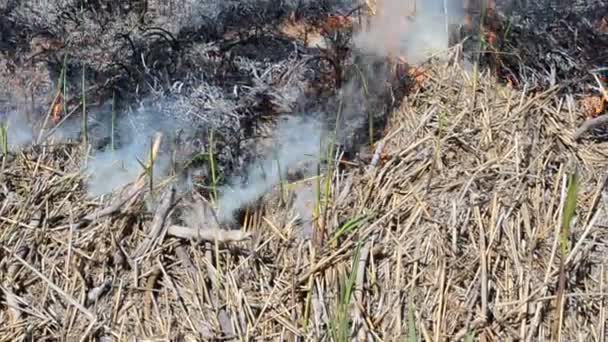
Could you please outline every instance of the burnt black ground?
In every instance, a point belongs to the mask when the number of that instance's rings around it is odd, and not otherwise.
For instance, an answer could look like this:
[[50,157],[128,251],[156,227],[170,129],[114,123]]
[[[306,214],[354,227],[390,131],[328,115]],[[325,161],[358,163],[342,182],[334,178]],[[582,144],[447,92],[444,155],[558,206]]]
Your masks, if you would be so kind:
[[[109,0],[83,2],[55,0],[44,3],[12,2],[0,12],[2,58],[9,67],[2,77],[19,79],[23,88],[7,89],[9,99],[3,111],[26,111],[34,126],[39,125],[51,105],[56,88],[65,87],[60,81],[64,65],[67,73],[68,112],[81,102],[83,69],[86,76],[86,101],[89,114],[88,136],[95,150],[109,149],[113,102],[116,115],[114,140],[116,149],[146,140],[152,131],[163,131],[167,137],[163,149],[168,153],[175,152],[182,168],[194,168],[206,173],[208,160],[198,157],[209,150],[209,135],[212,130],[218,177],[223,180],[240,173],[258,157],[258,141],[267,136],[278,119],[285,115],[310,117],[324,122],[329,132],[338,132],[337,142],[349,157],[353,157],[361,145],[370,144],[370,121],[375,140],[381,135],[388,114],[396,107],[405,92],[404,81],[397,79],[386,59],[362,54],[353,49],[348,27],[329,38],[327,51],[310,47],[277,31],[278,24],[288,19],[303,20],[312,26],[332,15],[353,14],[354,1],[327,0],[323,1],[220,1],[182,8],[171,2],[135,1],[126,3]],[[79,109],[64,125],[76,131],[80,127],[81,115]],[[41,85],[33,92],[26,86],[32,82],[28,75],[39,75]]]

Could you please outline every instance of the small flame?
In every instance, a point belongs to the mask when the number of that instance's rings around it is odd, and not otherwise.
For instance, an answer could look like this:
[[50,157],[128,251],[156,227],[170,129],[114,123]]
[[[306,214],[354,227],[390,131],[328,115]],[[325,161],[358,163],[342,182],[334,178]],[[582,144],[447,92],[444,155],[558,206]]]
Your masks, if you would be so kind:
[[62,113],[64,108],[63,105],[63,98],[60,94],[52,108],[52,115],[51,119],[55,125],[58,124],[62,117],[61,114]]

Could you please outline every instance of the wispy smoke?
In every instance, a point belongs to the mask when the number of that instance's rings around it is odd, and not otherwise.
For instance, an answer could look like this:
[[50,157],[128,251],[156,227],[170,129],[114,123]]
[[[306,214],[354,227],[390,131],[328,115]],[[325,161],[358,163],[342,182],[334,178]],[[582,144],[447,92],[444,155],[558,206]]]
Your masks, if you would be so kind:
[[[381,57],[398,55],[403,56],[411,63],[415,63],[438,50],[446,50],[448,39],[445,13],[444,0],[434,0],[418,1],[415,16],[407,17],[414,10],[413,1],[393,0],[379,1],[377,14],[371,18],[368,26],[354,36],[354,45],[365,52]],[[223,221],[230,220],[236,210],[256,200],[284,179],[289,169],[301,163],[315,161],[319,157],[323,126],[315,120],[291,117],[277,127],[273,138],[271,151],[261,160],[251,164],[243,177],[231,179],[226,186],[220,187],[219,218]],[[149,107],[144,107],[134,112],[117,114],[115,137],[120,138],[115,149],[107,148],[92,155],[85,164],[85,170],[89,175],[88,189],[91,195],[106,194],[131,182],[143,171],[138,159],[143,162],[147,161],[150,152],[151,138],[155,132],[171,132],[181,128],[191,128],[172,117],[165,117]],[[340,135],[348,136],[365,118],[366,97],[370,96],[359,83],[347,82],[340,91],[344,104],[343,122],[345,127],[340,128]],[[11,112],[0,113],[0,119],[9,124],[9,144],[17,149],[33,141],[32,132],[23,115]],[[110,137],[110,125],[108,113],[106,109],[94,126],[100,137]],[[64,125],[54,138],[76,137],[81,129],[76,122],[73,127]],[[371,69],[364,71],[373,88],[381,88],[385,79]],[[161,152],[153,173],[158,177],[162,176],[169,162],[167,155]],[[459,16],[461,9],[451,4],[447,10],[452,18]],[[213,112],[225,107],[213,107]],[[93,120],[97,117],[91,113]],[[197,103],[196,108],[202,107]]]
[[261,161],[252,163],[246,173],[246,178],[239,177],[231,180],[229,185],[221,187],[222,196],[218,202],[218,220],[223,221],[230,221],[235,211],[253,202],[285,178],[288,169],[298,164],[318,160],[321,146],[322,127],[319,122],[309,119],[290,117],[284,122],[280,123],[272,140],[273,146],[267,156]]
[[[122,114],[115,124],[115,131],[116,145],[114,149],[110,144],[105,149],[95,153],[87,161],[85,171],[89,176],[88,181],[88,190],[91,196],[106,194],[123,187],[129,183],[134,181],[138,175],[145,171],[140,163],[147,163],[151,153],[152,140],[156,132],[160,132],[165,135],[163,139],[170,139],[170,135],[179,128],[179,122],[174,118],[166,117],[149,106],[142,106],[138,110]],[[165,175],[170,163],[170,156],[165,153],[158,153],[152,173],[158,179]],[[101,113],[100,117],[104,118],[102,122],[96,122],[95,133],[102,137],[111,137],[111,122],[109,113]]]
[[[365,52],[380,58],[397,55],[405,57],[410,63],[416,63],[428,57],[429,53],[447,50],[449,36],[447,27],[446,16],[446,9],[451,19],[458,16],[461,9],[453,5],[447,8],[447,2],[454,4],[454,1],[428,0],[417,6],[415,15],[408,19],[408,14],[414,14],[413,1],[393,0],[386,0],[379,3],[377,15],[370,18],[370,25],[354,36],[354,45]],[[233,179],[231,185],[221,188],[222,197],[218,200],[219,219],[223,221],[231,220],[235,211],[255,201],[279,182],[288,169],[299,162],[314,161],[319,155],[322,132],[318,123],[292,118],[278,127],[273,142],[276,148],[264,160],[252,164],[246,173],[246,178]],[[367,79],[368,88],[354,80],[345,83],[339,91],[343,108],[338,140],[350,139],[354,131],[368,120],[366,111],[374,110],[371,106],[368,98],[375,95],[375,90],[370,95],[364,90],[369,88],[382,89],[387,76],[385,68],[376,69],[364,66],[362,71]]]
[[[129,183],[134,181],[144,170],[137,160],[145,163],[149,160],[151,142],[147,138],[148,144],[138,142],[130,144],[116,151],[108,150],[95,154],[87,164],[86,171],[90,176],[88,183],[88,190],[90,195],[95,196],[106,194],[123,187]],[[153,170],[153,174],[157,180],[165,174],[169,164],[169,160],[166,155],[161,154],[156,159]]]
[[398,55],[406,58],[408,62],[416,64],[426,58],[432,53],[447,50],[449,36],[445,21],[451,23],[462,14],[462,6],[457,6],[458,1],[440,0],[427,0],[423,1],[407,0],[378,0],[377,14],[370,18],[369,25],[354,37],[355,45],[367,52],[385,57]]
[[[148,109],[140,109],[132,113],[122,116],[115,124],[115,136],[118,144],[115,149],[108,147],[103,150],[96,152],[83,164],[85,173],[89,176],[88,181],[88,190],[90,195],[95,196],[109,193],[135,180],[137,176],[144,171],[138,160],[145,163],[149,160],[151,140],[155,132],[169,132],[177,127],[177,121],[173,118],[165,118],[155,111]],[[18,151],[35,141],[39,134],[34,132],[23,110],[12,110],[10,111],[0,111],[0,124],[5,125],[8,131],[7,138],[9,151]],[[109,111],[107,107],[91,112],[89,118],[89,134],[95,140],[109,139],[111,132],[111,127]],[[60,142],[78,138],[81,133],[81,123],[77,120],[67,121],[55,129],[51,139],[55,142]],[[160,154],[154,166],[153,174],[160,178],[168,165],[168,156]],[[42,137],[49,133],[48,129],[42,132]]]
[[15,111],[11,111],[9,112],[0,112],[0,124],[4,124],[7,129],[8,133],[7,137],[9,150],[16,150],[26,145],[32,141],[33,137],[32,130],[22,112]]

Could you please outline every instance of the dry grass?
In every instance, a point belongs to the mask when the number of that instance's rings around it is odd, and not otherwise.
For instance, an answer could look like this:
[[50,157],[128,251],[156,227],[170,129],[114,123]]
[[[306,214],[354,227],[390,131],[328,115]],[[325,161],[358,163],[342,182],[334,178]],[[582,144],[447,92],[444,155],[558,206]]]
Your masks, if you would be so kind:
[[[605,143],[575,142],[572,135],[582,119],[570,99],[558,97],[554,91],[518,91],[502,87],[486,76],[475,78],[457,68],[438,65],[428,70],[429,77],[392,117],[380,166],[349,167],[333,174],[329,198],[319,208],[328,208],[313,223],[327,233],[322,246],[301,238],[301,226],[291,209],[269,195],[263,208],[249,211],[242,226],[254,239],[228,244],[179,240],[168,233],[177,207],[166,205],[174,196],[158,184],[153,198],[146,188],[110,215],[82,223],[84,218],[109,204],[86,200],[78,170],[80,150],[65,145],[31,149],[5,160],[0,191],[0,221],[2,304],[0,311],[0,341],[18,341],[30,336],[37,340],[177,340],[180,336],[189,341],[222,338],[241,340],[350,340],[354,337],[383,340],[462,340],[468,336],[488,340],[557,340],[604,341],[606,337],[606,274],[608,234],[604,225],[607,218],[604,195]],[[559,237],[566,194],[566,178],[576,169],[580,177],[577,217],[571,228],[569,253],[564,256],[566,281],[564,306],[556,307],[560,258]],[[180,194],[173,201],[185,201]]]

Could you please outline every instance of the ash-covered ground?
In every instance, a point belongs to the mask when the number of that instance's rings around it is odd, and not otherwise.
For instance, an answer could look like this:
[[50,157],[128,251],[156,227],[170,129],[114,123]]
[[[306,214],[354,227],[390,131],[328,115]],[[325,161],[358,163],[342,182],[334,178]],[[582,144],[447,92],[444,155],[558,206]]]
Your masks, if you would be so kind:
[[486,12],[479,0],[469,0],[470,6],[471,27],[460,32],[469,58],[472,62],[479,61],[482,66],[491,68],[496,75],[518,87],[533,87],[546,88],[559,84],[566,93],[578,93],[590,90],[582,85],[594,82],[592,73],[599,68],[605,68],[608,57],[605,47],[608,47],[608,23],[606,15],[608,11],[608,3],[601,0],[578,0],[572,1],[550,0],[529,1],[513,0],[495,0],[493,8]]
[[[88,170],[92,170],[91,189],[93,194],[105,193],[129,182],[142,170],[137,159],[146,157],[153,132],[164,132],[163,156],[157,167],[183,174],[187,184],[209,185],[212,177],[224,182],[235,179],[245,183],[253,162],[266,163],[278,153],[294,158],[321,152],[321,137],[337,131],[337,142],[349,153],[356,153],[359,144],[370,142],[370,134],[381,134],[386,114],[397,105],[406,86],[404,74],[397,74],[383,52],[377,49],[362,51],[352,44],[353,24],[362,13],[356,1],[339,0],[315,1],[112,1],[48,0],[31,2],[8,1],[1,10],[0,24],[2,28],[0,70],[3,86],[0,106],[14,128],[20,131],[10,139],[14,144],[43,143],[52,138],[82,140],[86,121],[86,136],[92,147]],[[321,128],[304,139],[282,140],[281,152],[269,151],[275,144],[274,131],[283,136],[299,136],[312,124]],[[217,174],[213,177],[209,174],[209,151],[214,156]]]
[[[595,134],[575,96],[588,96],[596,57],[605,50],[604,17],[595,22],[580,16],[580,7],[555,7],[556,18],[536,17],[519,7],[519,19],[507,16],[498,1],[498,16],[476,27],[493,43],[480,55],[480,40],[466,32],[455,40],[461,1],[418,1],[415,16],[405,0],[378,1],[360,23],[356,4],[344,1],[130,1],[47,1],[0,1],[0,85],[0,323],[0,340],[275,340],[337,341],[356,340],[606,340],[606,285],[606,142],[585,139]],[[443,61],[426,62],[429,48],[443,50],[452,37],[454,57],[463,47],[465,60],[483,67],[470,69]],[[157,132],[163,133],[163,145],[152,173],[146,164]],[[366,160],[350,159],[360,146],[375,143]],[[291,166],[319,174],[299,182]],[[329,150],[334,140],[349,156],[339,159]],[[167,173],[181,176],[182,192]],[[90,197],[118,188],[111,196]],[[406,93],[402,106],[388,115]]]
[[[86,141],[91,144],[90,157],[84,167],[91,173],[90,190],[93,195],[105,194],[132,181],[141,171],[140,160],[148,154],[154,132],[164,133],[162,153],[156,165],[155,174],[178,173],[187,187],[207,188],[221,184],[253,198],[280,178],[279,169],[287,170],[296,163],[318,161],[326,151],[323,143],[334,140],[350,158],[381,135],[388,115],[400,102],[411,83],[406,65],[394,57],[416,64],[428,58],[428,49],[441,50],[463,41],[467,60],[492,69],[496,75],[518,87],[571,83],[570,91],[592,78],[588,70],[602,66],[603,50],[595,47],[608,45],[601,2],[579,2],[564,5],[545,0],[545,12],[540,11],[540,4],[497,0],[495,9],[486,13],[481,3],[471,2],[466,9],[460,1],[431,1],[413,6],[408,2],[385,1],[371,17],[364,16],[376,9],[353,0],[294,1],[116,1],[46,0],[29,2],[5,1],[0,8],[0,85],[0,111],[11,128],[9,142],[13,145],[44,144],[50,141]],[[467,31],[461,27],[462,17],[468,15],[475,19]]]

